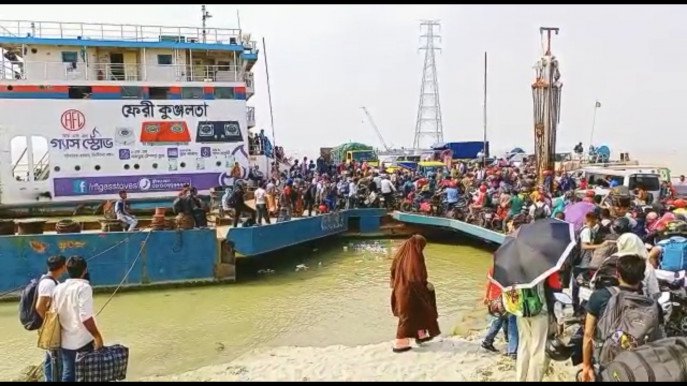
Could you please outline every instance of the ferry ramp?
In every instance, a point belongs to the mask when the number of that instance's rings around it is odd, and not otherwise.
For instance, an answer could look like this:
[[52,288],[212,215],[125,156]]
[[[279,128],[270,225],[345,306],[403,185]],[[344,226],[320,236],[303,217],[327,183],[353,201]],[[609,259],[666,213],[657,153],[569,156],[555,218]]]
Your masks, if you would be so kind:
[[461,221],[447,218],[437,217],[419,214],[394,211],[391,217],[400,222],[423,226],[428,226],[445,228],[453,230],[481,240],[498,244],[502,244],[505,239],[505,235],[499,232],[492,231],[478,226]]

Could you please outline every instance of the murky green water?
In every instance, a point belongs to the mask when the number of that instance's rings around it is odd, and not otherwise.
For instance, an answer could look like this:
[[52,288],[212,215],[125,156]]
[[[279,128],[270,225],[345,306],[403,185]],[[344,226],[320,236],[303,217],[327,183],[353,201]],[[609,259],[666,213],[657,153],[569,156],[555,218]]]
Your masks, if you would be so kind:
[[[130,348],[128,380],[145,376],[178,373],[209,365],[227,362],[246,352],[262,346],[296,345],[300,346],[355,345],[381,342],[394,339],[396,321],[390,313],[389,300],[389,268],[392,250],[401,240],[354,240],[334,239],[262,259],[245,262],[239,267],[240,283],[218,286],[120,294],[116,296],[97,319],[106,344],[122,343]],[[479,302],[483,292],[485,276],[491,257],[489,250],[454,242],[438,241],[429,243],[425,253],[430,280],[436,287],[442,333],[451,334],[456,326],[462,331],[484,327],[485,313]],[[27,365],[40,363],[43,353],[36,347],[36,334],[23,330],[18,321],[16,303],[0,303],[0,380],[13,379]],[[96,299],[96,309],[100,309],[109,295],[98,295]],[[305,264],[310,268],[306,271],[294,271],[297,264]],[[387,254],[370,246],[376,243],[389,250]],[[257,270],[273,269],[276,273],[258,275]],[[361,250],[358,245],[369,245]]]

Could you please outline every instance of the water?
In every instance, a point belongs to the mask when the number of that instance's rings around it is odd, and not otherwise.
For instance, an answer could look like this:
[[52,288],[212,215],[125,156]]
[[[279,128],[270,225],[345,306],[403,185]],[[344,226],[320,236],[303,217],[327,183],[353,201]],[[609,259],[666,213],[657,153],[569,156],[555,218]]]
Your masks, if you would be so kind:
[[[390,341],[394,338],[396,322],[389,309],[389,268],[392,255],[381,252],[399,246],[400,240],[367,240],[331,239],[257,260],[249,260],[239,266],[240,283],[217,286],[118,294],[96,320],[107,344],[122,343],[130,348],[128,379],[134,380],[140,377],[178,373],[209,365],[225,363],[246,352],[260,347],[290,345],[302,346],[357,345]],[[425,253],[430,281],[435,285],[442,332],[450,335],[457,325],[460,333],[485,328],[485,312],[479,301],[483,295],[486,272],[492,258],[488,249],[478,248],[479,244],[461,245],[456,242],[436,241],[428,244]],[[43,353],[36,347],[36,333],[24,331],[18,321],[16,303],[2,303],[0,307],[0,380],[14,379],[27,365],[41,363]],[[98,311],[109,295],[96,295],[95,306]],[[304,263],[309,269],[296,272],[294,267]],[[274,270],[274,274],[256,274],[268,269]],[[355,248],[359,244],[369,245],[363,248]]]

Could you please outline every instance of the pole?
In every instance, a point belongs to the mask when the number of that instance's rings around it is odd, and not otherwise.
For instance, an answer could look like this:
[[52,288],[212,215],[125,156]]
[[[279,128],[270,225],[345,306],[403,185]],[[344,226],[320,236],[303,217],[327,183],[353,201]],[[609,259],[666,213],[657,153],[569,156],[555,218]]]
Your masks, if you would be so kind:
[[590,141],[589,145],[592,146],[593,146],[593,137],[595,129],[595,124],[598,107],[598,101],[595,102],[595,103],[593,115],[593,119],[590,137]]
[[485,50],[484,57],[484,84],[483,107],[483,164],[486,169],[488,153],[487,140],[487,53]]
[[274,153],[275,161],[278,161],[276,155],[276,141],[274,124],[273,107],[272,101],[271,86],[268,67],[267,53],[265,39],[263,36],[262,40],[263,46],[263,53],[265,64],[266,79],[267,85],[267,89],[269,108],[271,126],[272,136],[272,148]]

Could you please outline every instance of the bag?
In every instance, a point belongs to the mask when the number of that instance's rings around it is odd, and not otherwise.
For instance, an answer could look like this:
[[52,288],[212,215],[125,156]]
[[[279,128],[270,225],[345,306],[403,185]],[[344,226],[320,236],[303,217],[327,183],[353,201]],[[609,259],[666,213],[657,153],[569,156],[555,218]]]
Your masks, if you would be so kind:
[[512,289],[503,292],[503,304],[506,311],[507,312],[514,315],[524,317],[532,317],[540,314],[543,308],[543,302],[536,287],[529,289]]
[[640,347],[635,350],[620,353],[601,373],[601,381],[606,382],[683,382],[687,381],[687,339],[682,337],[672,337],[658,340]]
[[501,317],[505,315],[507,313],[504,306],[503,300],[504,299],[500,296],[494,299],[490,300],[488,306],[487,304],[488,312],[489,314],[495,317]]
[[76,354],[75,367],[75,378],[76,382],[101,382],[120,381],[125,379],[127,371],[129,354],[129,349],[122,345],[118,345],[106,346],[96,351],[82,352]]
[[627,350],[631,350],[660,338],[659,319],[659,308],[655,300],[643,295],[621,290],[616,286],[607,288],[612,295],[603,314],[598,320],[596,345],[598,356],[597,362],[602,368],[614,360],[616,356]]
[[51,279],[57,286],[58,282],[55,279],[49,276],[43,276],[32,280],[31,280],[27,286],[22,290],[19,307],[19,318],[21,323],[25,329],[30,331],[39,329],[43,323],[43,320],[37,312],[35,308],[38,300],[38,288],[41,281],[45,279]]
[[661,241],[657,244],[663,248],[662,258],[660,266],[662,270],[677,271],[687,269],[687,238],[678,236],[674,236],[668,239]]
[[39,330],[37,347],[46,350],[55,350],[60,348],[61,344],[61,328],[57,311],[51,309],[46,311],[45,318]]

